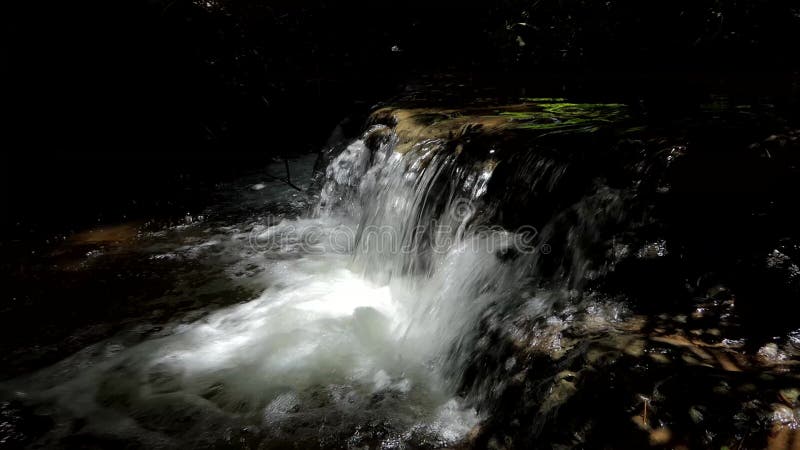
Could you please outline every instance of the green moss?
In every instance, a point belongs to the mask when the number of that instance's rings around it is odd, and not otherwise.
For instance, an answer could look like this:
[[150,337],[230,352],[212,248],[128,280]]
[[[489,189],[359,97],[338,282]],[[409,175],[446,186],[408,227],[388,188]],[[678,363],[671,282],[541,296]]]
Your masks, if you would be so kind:
[[523,110],[505,111],[497,111],[498,115],[512,120],[516,123],[514,128],[536,130],[549,130],[565,128],[579,128],[586,127],[593,129],[601,125],[615,123],[627,117],[625,105],[619,104],[584,103],[573,103],[557,101],[526,104]]
[[435,113],[424,113],[424,114],[415,115],[414,119],[419,123],[424,126],[428,126],[446,120],[450,119],[451,117],[445,114]]

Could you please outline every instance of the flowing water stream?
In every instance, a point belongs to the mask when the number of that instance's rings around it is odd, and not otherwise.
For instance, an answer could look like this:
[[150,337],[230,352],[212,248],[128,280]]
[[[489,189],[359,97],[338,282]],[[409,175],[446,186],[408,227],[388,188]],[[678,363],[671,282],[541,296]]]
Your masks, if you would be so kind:
[[[208,241],[153,256],[165,259],[212,249],[236,260],[232,266],[258,265],[259,269],[244,278],[266,287],[258,298],[214,312],[199,321],[177,325],[155,337],[127,348],[112,342],[97,345],[31,377],[3,386],[28,402],[51,405],[61,420],[44,442],[52,442],[74,432],[74,421],[81,422],[81,433],[129,440],[146,445],[218,445],[221,426],[268,436],[277,447],[283,442],[329,445],[379,443],[387,449],[407,444],[441,446],[459,443],[480,420],[476,410],[456,391],[465,359],[456,349],[475,337],[478,318],[519,275],[495,256],[497,252],[526,243],[497,228],[475,234],[469,226],[491,174],[491,168],[462,169],[434,143],[427,143],[410,155],[393,152],[395,141],[387,139],[374,154],[360,138],[350,144],[328,166],[317,205],[296,217],[221,229]],[[272,188],[278,198],[289,193],[283,183],[254,184],[261,199]]]
[[[131,340],[124,334],[96,343],[53,366],[1,384],[4,397],[53,422],[27,441],[34,446],[102,446],[122,443],[141,447],[378,448],[450,447],[473,441],[523,376],[539,369],[550,383],[537,394],[536,434],[562,402],[575,393],[575,353],[595,365],[589,344],[605,333],[643,332],[620,298],[584,291],[583,284],[609,272],[608,257],[594,258],[603,244],[619,257],[636,251],[608,238],[620,223],[643,224],[648,218],[630,202],[631,191],[590,178],[566,207],[547,203],[548,195],[570,187],[570,170],[578,164],[548,150],[511,154],[489,145],[477,153],[455,145],[453,139],[419,136],[406,146],[401,132],[385,125],[372,125],[361,137],[327,152],[326,166],[312,179],[313,155],[292,162],[293,178],[307,191],[300,193],[278,180],[264,181],[256,175],[221,190],[219,206],[181,226],[140,235],[134,246],[152,262],[185,261],[218,267],[215,277],[258,294],[245,301],[216,309],[205,306]],[[603,345],[639,357],[645,345],[639,337]],[[637,250],[640,258],[665,256],[664,241],[653,240]],[[186,295],[214,295],[213,281],[197,279]],[[545,355],[557,363],[535,370],[536,355]],[[522,216],[539,218],[539,228],[520,226]],[[540,127],[553,132],[551,120]],[[525,210],[540,201],[539,211]],[[267,169],[278,174],[282,164]]]

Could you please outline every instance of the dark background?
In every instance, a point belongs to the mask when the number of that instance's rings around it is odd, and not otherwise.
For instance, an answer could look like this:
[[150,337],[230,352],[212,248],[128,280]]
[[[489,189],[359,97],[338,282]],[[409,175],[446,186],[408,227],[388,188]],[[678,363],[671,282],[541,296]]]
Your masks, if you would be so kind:
[[264,165],[270,158],[318,150],[341,120],[351,116],[349,133],[358,128],[361,116],[374,104],[408,90],[434,84],[469,94],[488,88],[492,93],[610,99],[645,105],[653,111],[676,115],[716,93],[757,97],[794,107],[800,81],[797,48],[800,41],[800,5],[789,1],[693,0],[646,1],[636,0],[421,1],[92,0],[75,2],[13,2],[2,7],[2,121],[4,229],[16,236],[100,222],[112,222],[139,215],[181,212],[200,206],[203,186]]

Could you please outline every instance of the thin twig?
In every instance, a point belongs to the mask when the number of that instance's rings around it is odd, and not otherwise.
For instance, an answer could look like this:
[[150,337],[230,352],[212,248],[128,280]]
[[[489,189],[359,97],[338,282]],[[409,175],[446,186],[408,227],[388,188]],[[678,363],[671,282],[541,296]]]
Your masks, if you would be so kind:
[[286,178],[287,182],[291,183],[290,167],[289,166],[288,159],[284,157],[284,161],[286,173]]
[[642,416],[643,423],[646,427],[648,425],[647,416],[647,406],[648,402],[646,398],[644,401],[644,408]]
[[270,174],[264,174],[270,179],[275,181],[279,181],[299,191],[303,192],[303,189],[295,185],[289,181],[279,177],[274,176]]
[[303,193],[303,189],[299,187],[292,183],[288,159],[284,158],[284,161],[286,173],[286,178],[284,179],[267,173],[266,176],[273,180],[282,182],[295,189]]

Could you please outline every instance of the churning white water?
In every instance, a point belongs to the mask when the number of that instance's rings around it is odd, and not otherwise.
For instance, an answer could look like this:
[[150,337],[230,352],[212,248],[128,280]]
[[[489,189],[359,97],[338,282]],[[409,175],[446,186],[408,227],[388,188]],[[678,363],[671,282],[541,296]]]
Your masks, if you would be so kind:
[[[467,356],[465,345],[474,338],[481,313],[518,281],[526,269],[526,260],[503,265],[496,253],[523,242],[519,235],[496,229],[475,232],[476,217],[491,206],[482,201],[495,162],[462,167],[434,141],[422,143],[406,155],[395,152],[393,139],[387,138],[378,149],[368,149],[363,139],[353,142],[329,163],[315,211],[303,217],[241,227],[222,227],[214,239],[193,248],[219,247],[240,265],[258,266],[247,281],[264,287],[258,298],[214,312],[199,320],[170,327],[158,337],[124,348],[103,342],[49,369],[3,387],[31,403],[52,409],[61,422],[40,443],[47,445],[74,433],[135,441],[150,446],[212,446],[257,441],[268,447],[292,441],[302,446],[378,445],[387,448],[410,445],[443,446],[460,442],[479,421],[478,413],[457,392],[458,376]],[[280,184],[270,183],[247,191],[262,193]]]

